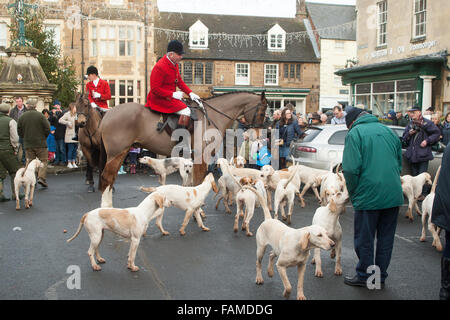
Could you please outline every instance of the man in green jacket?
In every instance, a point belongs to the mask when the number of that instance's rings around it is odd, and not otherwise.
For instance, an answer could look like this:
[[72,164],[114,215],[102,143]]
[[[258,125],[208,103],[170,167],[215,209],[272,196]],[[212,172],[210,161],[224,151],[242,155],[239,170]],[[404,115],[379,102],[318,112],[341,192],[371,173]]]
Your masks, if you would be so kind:
[[[351,108],[347,110],[346,121],[349,131],[346,137],[342,165],[347,187],[355,211],[354,224],[354,240],[355,250],[359,260],[354,277],[345,277],[344,282],[349,285],[368,287],[368,279],[374,271],[379,271],[379,286],[383,289],[385,280],[388,276],[387,271],[390,262],[393,246],[399,208],[404,203],[400,177],[402,165],[402,153],[400,139],[391,129],[380,123],[376,117],[359,108]],[[374,241],[377,237],[376,252],[374,256]]]
[[27,104],[28,111],[23,114],[19,119],[18,124],[18,133],[21,138],[23,138],[26,155],[27,163],[38,157],[44,165],[44,168],[39,168],[38,175],[38,183],[47,188],[46,176],[48,157],[47,143],[46,141],[47,137],[50,133],[50,125],[48,121],[42,113],[37,111],[36,108],[37,100],[29,100]]
[[9,105],[5,104],[0,104],[0,202],[8,201],[9,199],[4,196],[3,191],[3,181],[9,173],[11,181],[12,196],[15,200],[14,185],[14,181],[15,175],[20,166],[19,162],[16,156],[19,148],[19,138],[17,134],[17,124],[15,120],[6,115],[9,111]]

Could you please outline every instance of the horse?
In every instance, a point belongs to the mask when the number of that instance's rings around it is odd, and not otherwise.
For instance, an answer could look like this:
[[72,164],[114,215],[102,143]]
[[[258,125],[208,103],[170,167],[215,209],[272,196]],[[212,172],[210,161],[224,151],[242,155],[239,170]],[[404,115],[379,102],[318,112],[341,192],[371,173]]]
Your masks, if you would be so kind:
[[[168,133],[164,131],[160,132],[156,131],[156,125],[161,115],[137,103],[124,103],[116,106],[105,114],[100,124],[99,133],[101,137],[101,161],[100,166],[102,170],[98,188],[102,193],[102,207],[112,207],[112,190],[118,171],[132,145],[138,145],[156,154],[171,156],[172,149],[178,142],[172,140]],[[226,128],[230,128],[239,116],[244,115],[247,122],[254,127],[261,127],[264,121],[267,107],[267,102],[264,91],[261,95],[247,92],[233,92],[205,99],[203,103],[205,112],[198,115],[199,120],[204,124],[205,130],[215,128],[220,132],[223,139]],[[206,174],[207,167],[204,160],[201,165],[194,165],[194,184],[199,184]],[[205,142],[202,140],[202,151],[205,147]]]
[[95,167],[99,168],[100,174],[102,169],[100,160],[101,142],[101,137],[99,129],[102,118],[99,112],[90,106],[90,103],[87,95],[77,94],[76,98],[77,116],[77,122],[79,127],[78,138],[83,154],[86,158],[87,162],[86,180],[86,184],[88,184],[88,192],[94,192],[95,190],[94,186],[93,171]]

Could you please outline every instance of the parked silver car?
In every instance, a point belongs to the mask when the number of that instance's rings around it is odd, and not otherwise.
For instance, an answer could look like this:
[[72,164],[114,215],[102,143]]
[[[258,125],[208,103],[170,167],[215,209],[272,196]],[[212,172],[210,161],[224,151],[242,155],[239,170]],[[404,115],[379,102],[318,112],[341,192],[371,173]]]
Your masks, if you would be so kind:
[[[345,140],[348,130],[345,125],[323,125],[312,127],[306,130],[303,138],[292,142],[290,148],[290,159],[310,167],[328,170],[332,166],[342,161]],[[433,150],[434,160],[430,161],[428,171],[431,175],[433,179],[436,172],[442,161],[442,153]],[[411,173],[410,165],[403,156],[402,175]],[[388,126],[401,138],[403,135],[404,127],[394,126]],[[403,154],[407,151],[403,148]]]

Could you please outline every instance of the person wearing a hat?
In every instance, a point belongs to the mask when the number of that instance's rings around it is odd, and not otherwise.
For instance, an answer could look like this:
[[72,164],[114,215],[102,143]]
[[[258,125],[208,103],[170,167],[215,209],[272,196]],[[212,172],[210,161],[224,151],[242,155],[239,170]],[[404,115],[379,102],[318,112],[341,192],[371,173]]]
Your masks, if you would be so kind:
[[[411,121],[406,127],[403,134],[403,141],[408,145],[405,154],[405,158],[411,165],[411,172],[412,176],[416,176],[428,170],[429,161],[434,159],[431,147],[440,140],[441,133],[439,128],[430,120],[427,119],[422,116],[421,108],[414,106],[408,110],[408,114]],[[421,196],[419,197],[419,201],[424,199],[431,189],[430,185],[424,185]]]
[[50,124],[49,122],[42,113],[37,111],[36,108],[37,101],[33,99],[28,101],[27,104],[28,111],[23,114],[19,119],[17,127],[19,137],[23,138],[26,155],[27,163],[38,157],[43,164],[43,167],[39,168],[38,175],[38,183],[45,188],[48,187],[46,180],[48,159],[47,138],[51,131]]
[[315,126],[319,125],[321,124],[321,120],[320,116],[317,112],[313,112],[315,113],[312,113],[312,115],[310,119],[310,125]]
[[0,104],[0,202],[8,201],[9,199],[4,196],[3,191],[3,182],[8,173],[11,181],[12,196],[15,200],[14,183],[15,175],[20,166],[20,164],[16,156],[19,148],[19,137],[17,133],[17,122],[8,116],[7,115],[10,110],[10,106],[7,104]]
[[[147,101],[145,106],[155,111],[163,113],[177,113],[180,117],[177,126],[187,128],[190,120],[190,110],[183,101],[184,94],[188,95],[192,100],[200,102],[200,97],[191,90],[185,83],[180,75],[178,63],[182,60],[184,52],[182,43],[176,40],[173,40],[168,43],[167,54],[158,61],[152,70],[150,78],[150,85],[151,89],[147,97]],[[177,92],[177,87],[182,90]]]
[[[351,107],[346,109],[346,124],[349,130],[345,140],[342,165],[344,175],[349,196],[354,208],[354,241],[355,251],[359,261],[356,267],[356,275],[344,278],[344,283],[348,285],[366,287],[368,279],[373,273],[369,267],[378,266],[380,289],[384,287],[384,283],[388,275],[387,270],[390,263],[399,209],[404,203],[400,177],[402,166],[402,151],[400,139],[391,129],[379,122],[378,118],[361,109]],[[377,240],[375,253],[374,246],[375,237]]]
[[111,98],[111,94],[110,89],[108,82],[99,78],[97,68],[94,66],[89,66],[87,70],[87,74],[89,81],[86,85],[86,92],[88,92],[88,96],[92,107],[102,111],[108,111],[108,102]]

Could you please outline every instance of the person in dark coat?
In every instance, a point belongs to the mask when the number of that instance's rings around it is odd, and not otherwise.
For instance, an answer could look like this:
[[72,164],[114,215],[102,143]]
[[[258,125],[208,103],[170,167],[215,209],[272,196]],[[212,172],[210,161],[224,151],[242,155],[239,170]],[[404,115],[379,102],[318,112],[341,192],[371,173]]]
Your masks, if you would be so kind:
[[450,112],[448,112],[445,117],[444,121],[442,124],[441,130],[442,136],[442,143],[447,146],[450,142]]
[[[440,140],[441,133],[438,127],[430,120],[423,118],[421,111],[418,107],[413,107],[408,110],[411,120],[411,121],[406,127],[402,139],[408,146],[406,150],[405,157],[411,165],[411,170],[412,176],[416,176],[428,170],[428,165],[430,160],[433,160],[433,156],[431,147]],[[430,192],[431,186],[425,185],[423,189],[422,194],[419,200],[423,200],[426,194]]]
[[55,132],[54,134],[56,147],[54,165],[60,165],[64,166],[67,165],[66,160],[66,155],[65,136],[66,126],[59,123],[59,119],[65,114],[61,109],[61,105],[59,101],[55,100],[52,110],[52,112],[49,118],[50,124],[55,127]]
[[297,137],[301,137],[303,133],[300,128],[296,119],[294,121],[292,111],[288,108],[284,108],[282,112],[281,119],[277,124],[275,128],[279,130],[279,138],[283,140],[283,144],[280,147],[279,158],[280,156],[280,164],[279,168],[281,169],[286,168],[286,159],[289,155],[290,145],[293,140]]
[[433,205],[431,221],[437,226],[444,230],[445,230],[445,237],[446,241],[445,246],[441,260],[441,279],[440,300],[450,300],[450,149],[447,145],[442,159],[442,163],[435,194]]

